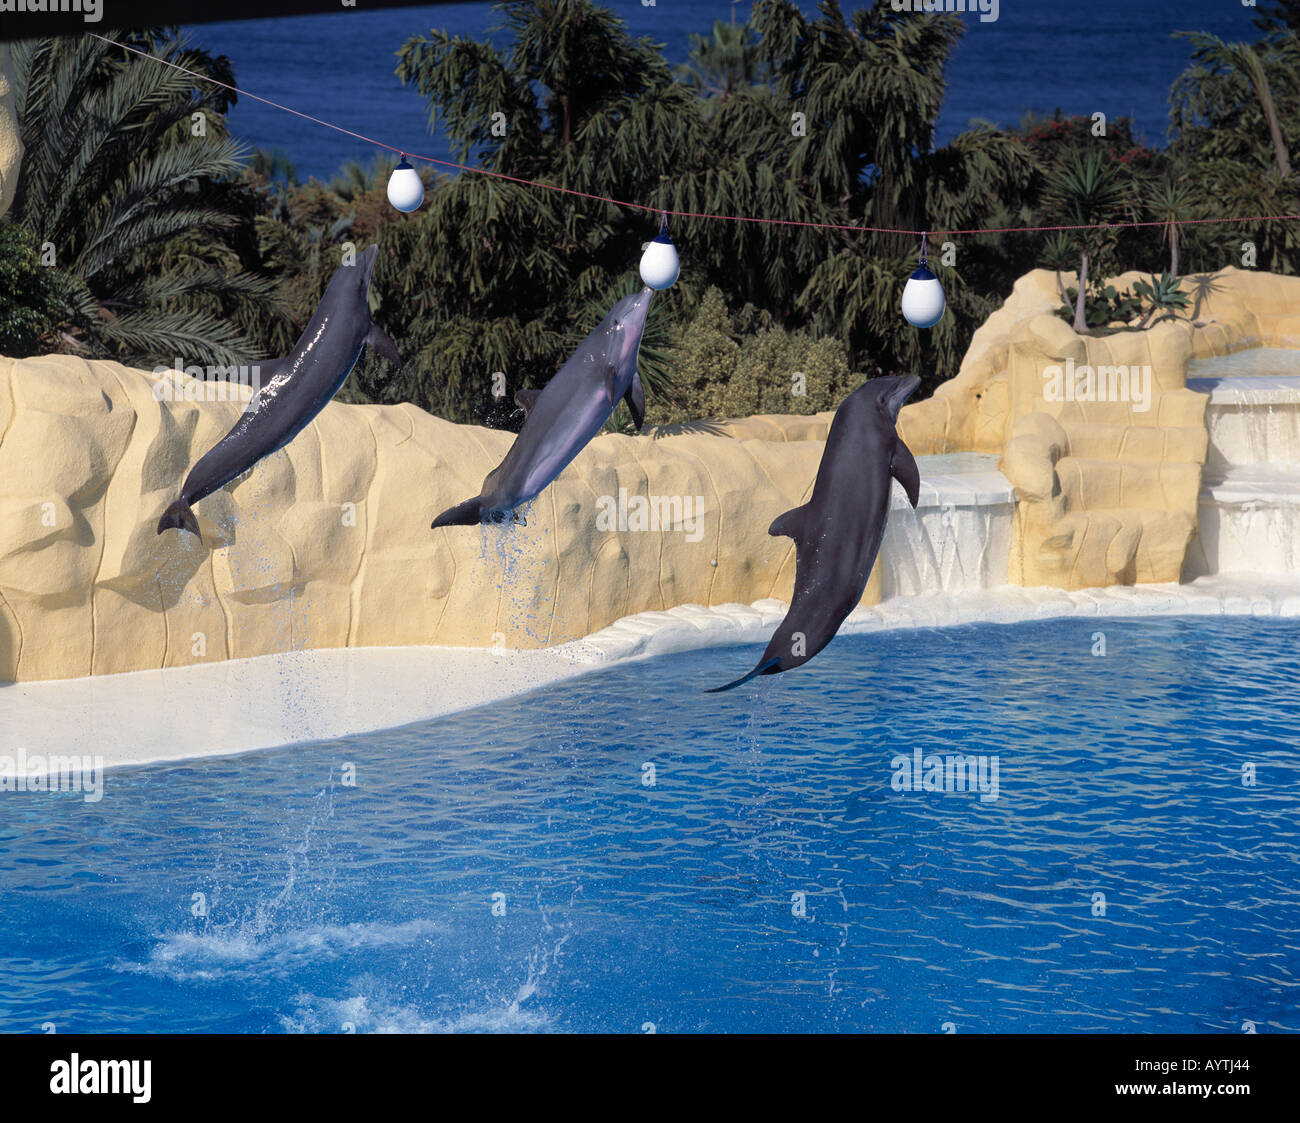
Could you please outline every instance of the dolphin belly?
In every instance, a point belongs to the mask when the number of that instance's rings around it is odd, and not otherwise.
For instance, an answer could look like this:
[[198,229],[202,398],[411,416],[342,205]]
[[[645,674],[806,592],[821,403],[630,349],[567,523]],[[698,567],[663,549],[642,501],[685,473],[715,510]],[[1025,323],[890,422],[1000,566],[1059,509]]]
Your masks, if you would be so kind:
[[600,431],[614,409],[601,399],[590,399],[576,412],[567,412],[549,425],[550,418],[539,413],[525,424],[502,464],[486,484],[482,497],[484,513],[505,513],[536,498],[579,454]]
[[187,477],[181,492],[182,499],[192,505],[212,494],[253,467],[257,462],[287,446],[321,411],[347,379],[360,356],[362,348],[359,344],[341,370],[319,369],[321,363],[296,371],[280,385],[268,384],[248,406],[232,430],[201,458]]
[[728,689],[758,675],[779,673],[806,664],[830,643],[847,617],[860,602],[883,540],[895,478],[902,484],[914,509],[918,503],[920,480],[914,458],[898,436],[896,426],[899,409],[920,383],[914,375],[903,378],[893,376],[869,380],[846,398],[835,412],[809,502],[780,515],[768,529],[772,536],[792,538],[796,547],[795,587],[790,607],[753,672],[721,689]]
[[445,510],[432,521],[433,529],[495,520],[534,499],[551,484],[601,430],[620,400],[626,399],[639,428],[644,415],[644,396],[636,371],[640,343],[654,290],[647,288],[618,302],[541,391],[521,391],[515,398],[528,412],[527,420],[501,462],[485,478],[479,495]]
[[612,410],[594,422],[564,434],[551,434],[555,439],[545,451],[540,454],[526,470],[522,489],[525,501],[533,499],[560,475],[567,466],[574,461],[587,445],[600,431]]
[[290,357],[274,363],[275,374],[255,395],[229,432],[201,457],[184,479],[179,499],[164,511],[157,533],[174,526],[198,535],[198,524],[190,507],[251,469],[258,461],[288,445],[324,408],[344,384],[368,343],[387,359],[400,365],[400,358],[391,340],[369,318],[368,291],[379,247],[373,245],[337,269]]

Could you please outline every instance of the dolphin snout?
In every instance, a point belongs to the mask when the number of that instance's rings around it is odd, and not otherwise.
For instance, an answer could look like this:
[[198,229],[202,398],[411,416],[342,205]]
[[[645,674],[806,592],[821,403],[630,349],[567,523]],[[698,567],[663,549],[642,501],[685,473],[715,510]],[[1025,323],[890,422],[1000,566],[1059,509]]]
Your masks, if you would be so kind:
[[[654,290],[647,287],[640,292],[621,301],[616,311],[616,326],[624,332],[621,355],[622,364],[626,367],[629,360],[634,364],[639,351],[640,342],[643,335]],[[634,365],[631,373],[635,373]]]
[[643,332],[652,300],[655,290],[647,287],[633,297],[627,298],[627,306],[620,317],[620,321],[626,330],[638,336]]
[[357,260],[362,270],[362,282],[363,286],[369,287],[373,270],[378,254],[378,245],[374,244],[362,251]]

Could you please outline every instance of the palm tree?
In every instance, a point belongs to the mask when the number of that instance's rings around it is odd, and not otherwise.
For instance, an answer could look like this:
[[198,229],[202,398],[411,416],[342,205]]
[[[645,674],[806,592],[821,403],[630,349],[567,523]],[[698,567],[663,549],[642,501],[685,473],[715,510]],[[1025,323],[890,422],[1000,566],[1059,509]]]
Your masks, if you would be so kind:
[[[244,150],[227,135],[223,115],[229,104],[226,92],[92,37],[27,39],[13,44],[15,102],[25,151],[10,217],[42,244],[51,244],[65,284],[64,335],[92,354],[145,365],[180,357],[209,365],[237,365],[255,356],[252,344],[222,314],[223,308],[270,300],[274,282],[240,267],[220,240],[241,224],[239,190],[230,183],[242,171]],[[233,82],[228,62],[186,47],[179,38],[159,32],[111,33],[108,37],[188,68]],[[182,261],[168,268],[169,246],[181,237],[189,240]]]
[[1289,154],[1263,60],[1255,48],[1244,42],[1226,42],[1212,34],[1200,32],[1177,33],[1193,43],[1193,63],[1214,70],[1235,71],[1250,84],[1259,102],[1269,134],[1279,175],[1285,180],[1291,173]]
[[1043,248],[1043,261],[1046,267],[1054,271],[1057,288],[1063,304],[1069,304],[1068,295],[1061,275],[1063,270],[1068,269],[1075,263],[1076,248],[1074,243],[1064,232],[1058,232],[1045,242]]
[[1257,27],[1266,32],[1289,31],[1293,32],[1300,31],[1300,0],[1272,0],[1261,5],[1253,21]]
[[746,23],[740,25],[715,21],[710,37],[692,34],[687,63],[678,69],[684,80],[707,94],[716,96],[720,105],[737,89],[757,85],[766,78],[767,69],[761,59],[753,25]]
[[1080,334],[1087,333],[1086,296],[1090,259],[1095,259],[1105,237],[1096,225],[1112,219],[1126,200],[1127,188],[1115,164],[1104,160],[1096,150],[1081,154],[1075,153],[1049,176],[1043,198],[1048,207],[1068,224],[1089,228],[1076,231],[1080,259],[1074,328]]
[[375,157],[368,165],[356,160],[348,160],[329,182],[329,189],[345,201],[352,201],[368,191],[372,191],[378,186],[386,183],[397,163],[397,158],[387,153]]
[[[965,25],[956,15],[916,16],[875,4],[846,16],[833,4],[812,19],[786,0],[756,5],[753,24],[719,29],[692,56],[704,76],[694,84],[675,80],[656,43],[630,37],[619,18],[585,0],[542,0],[501,5],[511,38],[498,46],[435,32],[408,41],[399,52],[398,75],[427,97],[431,114],[459,151],[494,171],[676,211],[757,215],[840,225],[971,227],[1031,182],[1034,167],[1026,147],[992,128],[971,130],[943,149],[933,148],[934,127],[943,101],[943,68]],[[442,185],[416,220],[401,223],[384,255],[422,261],[419,275],[396,274],[384,306],[409,319],[422,398],[484,415],[490,408],[483,371],[501,370],[539,386],[563,360],[560,344],[579,328],[591,298],[609,299],[631,272],[656,224],[655,216],[462,174]],[[864,283],[885,267],[906,277],[915,266],[916,241],[786,225],[678,219],[670,226],[683,254],[683,278],[655,304],[666,313],[690,314],[711,286],[721,289],[731,310],[762,309],[783,329],[837,335],[860,363],[921,364],[936,382],[957,361],[970,321],[945,321],[927,334],[908,328],[897,313],[897,275],[883,287]],[[945,278],[954,308],[975,309],[956,272]],[[506,115],[504,136],[485,127],[495,112]],[[792,127],[794,113],[803,113],[807,135]]]
[[1196,195],[1187,184],[1171,179],[1167,179],[1157,184],[1148,197],[1148,208],[1155,219],[1164,223],[1163,233],[1170,246],[1170,257],[1169,276],[1176,279],[1179,275],[1178,222],[1192,216],[1195,210]]

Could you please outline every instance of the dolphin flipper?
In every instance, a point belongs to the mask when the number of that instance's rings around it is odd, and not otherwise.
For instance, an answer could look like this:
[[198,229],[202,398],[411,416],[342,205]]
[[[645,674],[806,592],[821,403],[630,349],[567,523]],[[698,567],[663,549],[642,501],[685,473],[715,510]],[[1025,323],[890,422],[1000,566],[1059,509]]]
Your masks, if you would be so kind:
[[645,401],[643,388],[638,373],[634,371],[632,381],[624,400],[630,411],[637,431],[642,430],[645,414]]
[[769,535],[775,537],[787,536],[798,542],[803,531],[805,522],[809,512],[809,505],[805,504],[784,513],[776,518],[769,528]]
[[728,691],[740,685],[761,674],[777,673],[779,669],[780,657],[775,657],[760,664],[744,676],[732,682],[722,686],[706,690],[707,693],[714,693]]
[[482,521],[482,506],[481,497],[477,496],[445,511],[436,518],[431,525],[432,529],[453,525],[473,525]]
[[915,458],[900,438],[896,442],[891,461],[890,468],[891,475],[903,486],[911,506],[916,509],[919,499],[920,475]]
[[522,389],[516,392],[514,400],[518,406],[524,410],[526,414],[530,413],[542,391],[537,389]]
[[365,339],[365,343],[399,369],[403,366],[398,350],[388,335],[379,326],[372,323]]

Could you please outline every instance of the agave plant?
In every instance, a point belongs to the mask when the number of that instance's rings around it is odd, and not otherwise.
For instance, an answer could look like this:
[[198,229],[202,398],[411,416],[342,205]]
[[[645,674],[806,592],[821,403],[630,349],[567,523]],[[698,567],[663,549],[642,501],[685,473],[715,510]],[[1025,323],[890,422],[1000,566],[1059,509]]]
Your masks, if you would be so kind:
[[1190,302],[1188,295],[1181,291],[1179,280],[1169,272],[1165,272],[1150,282],[1140,280],[1134,283],[1133,290],[1136,296],[1149,306],[1144,316],[1137,326],[1139,330],[1144,330],[1151,325],[1155,316],[1163,312],[1161,319],[1175,319],[1178,312],[1186,310]]
[[[63,335],[89,354],[145,365],[179,357],[209,365],[234,365],[255,357],[251,343],[222,313],[244,302],[265,304],[274,295],[274,282],[241,267],[220,238],[241,224],[239,196],[231,181],[241,173],[244,150],[228,136],[223,118],[230,97],[217,87],[197,82],[168,66],[126,53],[116,43],[125,43],[161,59],[233,82],[227,62],[188,48],[177,36],[160,32],[109,33],[110,43],[89,36],[30,40],[14,43],[15,99],[24,154],[10,216],[53,255],[65,295]],[[174,241],[189,238],[188,253],[173,254]]]

